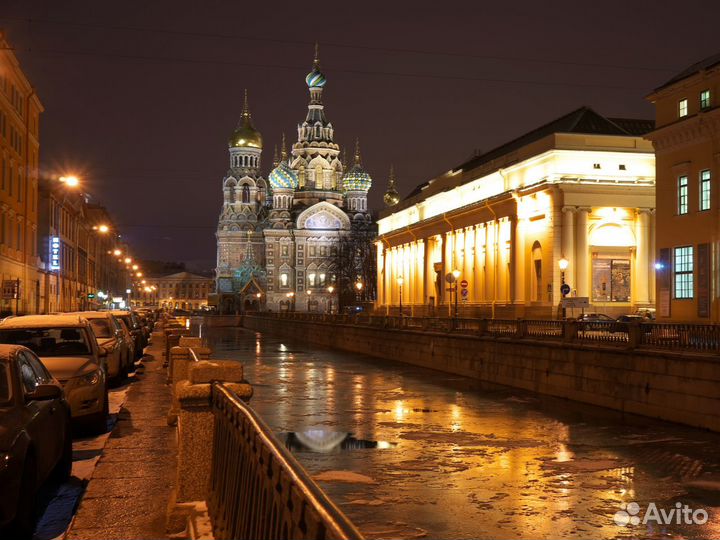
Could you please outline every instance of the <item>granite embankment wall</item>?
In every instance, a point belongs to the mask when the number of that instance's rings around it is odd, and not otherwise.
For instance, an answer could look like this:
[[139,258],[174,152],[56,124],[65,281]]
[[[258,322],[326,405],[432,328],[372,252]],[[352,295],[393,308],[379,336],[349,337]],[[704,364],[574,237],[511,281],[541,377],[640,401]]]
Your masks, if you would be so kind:
[[407,363],[485,381],[627,412],[713,430],[720,431],[720,359],[716,355],[623,348],[614,346],[570,343],[428,332],[408,329],[387,329],[369,326],[274,318],[245,315],[242,322],[246,328],[329,347]]

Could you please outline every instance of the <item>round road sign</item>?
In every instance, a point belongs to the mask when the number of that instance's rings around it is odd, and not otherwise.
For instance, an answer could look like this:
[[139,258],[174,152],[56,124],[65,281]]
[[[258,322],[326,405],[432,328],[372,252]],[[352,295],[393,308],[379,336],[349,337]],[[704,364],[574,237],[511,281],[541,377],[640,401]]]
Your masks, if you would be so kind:
[[571,287],[566,283],[565,283],[561,286],[560,290],[563,295],[566,295],[570,293]]
[[468,287],[468,281],[464,279],[460,282],[461,287],[465,289]]

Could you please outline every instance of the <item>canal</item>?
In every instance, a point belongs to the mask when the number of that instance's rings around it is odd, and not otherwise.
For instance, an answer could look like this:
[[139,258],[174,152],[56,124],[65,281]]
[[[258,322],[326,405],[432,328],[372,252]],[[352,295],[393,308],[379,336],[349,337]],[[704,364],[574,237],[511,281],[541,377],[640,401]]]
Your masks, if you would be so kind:
[[[560,400],[544,398],[509,388],[485,385],[466,378],[355,354],[330,350],[241,329],[215,329],[206,334],[216,358],[236,359],[245,365],[245,377],[255,387],[251,405],[368,538],[632,538],[665,535],[688,538],[720,538],[720,438],[715,434]],[[650,503],[667,514],[680,503],[694,510],[698,523],[686,524],[670,515],[671,525],[621,523],[623,518],[636,517],[620,512],[629,503],[638,503],[640,519],[648,512]],[[707,522],[702,524],[703,511],[707,513]]]

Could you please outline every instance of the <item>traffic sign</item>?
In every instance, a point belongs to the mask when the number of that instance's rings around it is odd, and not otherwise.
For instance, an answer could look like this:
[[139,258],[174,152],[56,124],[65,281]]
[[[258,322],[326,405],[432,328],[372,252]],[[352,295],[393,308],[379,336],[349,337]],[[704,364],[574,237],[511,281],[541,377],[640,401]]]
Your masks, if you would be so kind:
[[468,289],[465,288],[461,290],[461,295],[464,299],[465,298],[469,295],[469,293]]
[[17,299],[19,296],[19,280],[3,280],[2,285],[2,299]]
[[468,281],[464,279],[460,282],[460,284],[463,289],[467,289],[468,285]]
[[563,296],[565,296],[570,293],[571,289],[570,285],[567,284],[567,283],[563,283],[565,284],[562,284],[560,290]]

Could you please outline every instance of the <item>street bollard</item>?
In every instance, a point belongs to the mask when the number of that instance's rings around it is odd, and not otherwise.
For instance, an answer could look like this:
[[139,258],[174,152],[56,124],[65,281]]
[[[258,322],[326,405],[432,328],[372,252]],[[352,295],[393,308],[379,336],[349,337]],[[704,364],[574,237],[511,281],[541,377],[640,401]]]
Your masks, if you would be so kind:
[[211,400],[211,382],[219,381],[245,401],[249,401],[253,392],[252,387],[243,380],[243,365],[235,361],[214,360],[197,362],[190,367],[189,380],[178,382],[177,391],[180,407],[178,422],[178,463],[175,499],[177,503],[207,500],[209,494],[213,447],[214,421]]
[[193,356],[190,347],[175,346],[170,351],[170,359],[168,365],[168,381],[171,386],[172,392],[172,400],[170,409],[167,416],[167,421],[168,425],[176,425],[179,408],[177,393],[177,383],[188,379],[191,366],[195,363],[195,357],[198,360],[208,360],[211,353],[211,349],[202,347],[192,347]]

